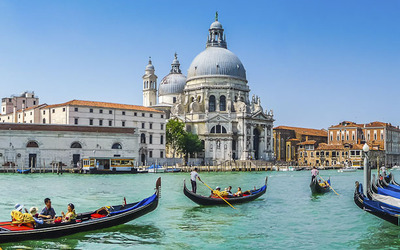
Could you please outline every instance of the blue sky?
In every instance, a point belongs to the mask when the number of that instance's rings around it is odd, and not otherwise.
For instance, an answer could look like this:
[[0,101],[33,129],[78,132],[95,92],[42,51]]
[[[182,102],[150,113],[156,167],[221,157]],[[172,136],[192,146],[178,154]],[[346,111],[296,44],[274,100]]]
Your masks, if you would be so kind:
[[77,99],[142,105],[142,76],[150,55],[160,81],[169,72],[174,52],[178,53],[182,71],[186,76],[188,67],[196,55],[204,50],[209,26],[213,22],[215,11],[219,11],[219,20],[224,27],[229,49],[240,58],[246,69],[251,93],[260,95],[263,108],[273,109],[276,121],[274,126],[283,125],[317,128],[326,128],[343,120],[347,120],[363,123],[377,120],[400,125],[399,107],[400,29],[400,1],[323,1],[319,0],[273,1],[110,1],[62,1],[0,0],[0,66],[1,98],[33,89],[43,103],[53,104]]

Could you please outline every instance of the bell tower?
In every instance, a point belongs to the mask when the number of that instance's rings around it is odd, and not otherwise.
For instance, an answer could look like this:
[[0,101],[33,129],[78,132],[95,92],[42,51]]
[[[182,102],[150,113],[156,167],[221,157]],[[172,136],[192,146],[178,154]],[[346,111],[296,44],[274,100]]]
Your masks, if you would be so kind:
[[145,69],[145,73],[142,78],[143,80],[143,106],[149,107],[157,104],[157,76],[153,73],[155,73],[155,69],[153,65],[152,64],[151,58],[150,56],[149,61],[149,62]]

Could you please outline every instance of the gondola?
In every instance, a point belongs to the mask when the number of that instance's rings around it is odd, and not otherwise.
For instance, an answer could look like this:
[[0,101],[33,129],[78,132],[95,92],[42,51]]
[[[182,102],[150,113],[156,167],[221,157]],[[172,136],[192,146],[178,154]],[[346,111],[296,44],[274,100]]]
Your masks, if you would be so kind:
[[363,189],[362,185],[358,182],[356,182],[356,186],[354,196],[354,201],[358,207],[364,210],[391,223],[395,225],[400,225],[399,220],[397,215],[400,214],[400,208],[395,206],[390,205],[383,202],[372,200],[364,195],[363,193]]
[[[330,191],[330,187],[327,185],[324,187],[320,185],[317,179],[317,177],[315,177],[315,178],[311,180],[310,187],[312,194],[322,194],[326,193]],[[327,182],[329,183],[330,186],[330,182],[329,178]]]
[[139,202],[127,204],[103,207],[95,211],[77,214],[77,219],[70,222],[54,224],[41,224],[35,223],[35,225],[13,225],[10,221],[6,222],[0,222],[0,243],[21,241],[26,240],[35,240],[47,238],[55,238],[82,232],[106,228],[122,224],[128,222],[146,214],[156,209],[159,199],[161,184],[161,178],[158,178],[156,185],[156,190],[153,195]]
[[[200,195],[192,192],[193,191],[188,190],[184,180],[184,186],[183,191],[185,195],[186,196],[194,202],[200,205],[218,205],[227,204],[225,201],[220,198],[213,198]],[[231,204],[235,204],[247,202],[252,201],[263,195],[266,191],[267,187],[268,176],[265,180],[265,185],[258,189],[250,191],[250,195],[240,197],[224,198],[226,200]]]

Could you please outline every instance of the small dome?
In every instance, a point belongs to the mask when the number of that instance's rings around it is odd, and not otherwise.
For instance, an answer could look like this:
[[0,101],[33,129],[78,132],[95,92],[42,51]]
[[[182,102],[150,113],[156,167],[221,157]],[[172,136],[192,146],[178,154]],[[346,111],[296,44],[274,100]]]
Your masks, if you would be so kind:
[[227,49],[220,47],[209,47],[195,57],[190,66],[188,72],[188,81],[193,78],[208,76],[220,76],[235,77],[246,81],[246,72],[244,67],[242,63],[238,57],[232,52]]
[[222,24],[218,21],[216,21],[212,23],[210,27],[210,29],[222,29]]
[[147,67],[146,65],[146,70],[154,70],[155,69],[153,65],[152,66],[152,61],[150,57],[149,60]]
[[161,80],[159,88],[158,93],[159,96],[171,94],[177,94],[182,93],[186,83],[186,78],[183,74],[171,73],[170,73]]
[[154,66],[152,64],[148,64],[146,67],[146,70],[154,70]]

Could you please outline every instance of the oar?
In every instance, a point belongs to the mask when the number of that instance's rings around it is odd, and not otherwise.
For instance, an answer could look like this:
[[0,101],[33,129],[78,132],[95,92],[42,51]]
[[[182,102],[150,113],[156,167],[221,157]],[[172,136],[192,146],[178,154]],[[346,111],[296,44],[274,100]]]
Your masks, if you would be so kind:
[[[219,194],[217,192],[217,195],[229,205],[234,209],[237,209],[234,207],[225,199]],[[213,189],[207,185],[207,184],[202,181],[201,182],[211,190],[213,191]]]
[[335,193],[335,194],[339,195],[327,181],[326,181],[319,175],[320,178],[325,182],[326,182],[326,183]]

